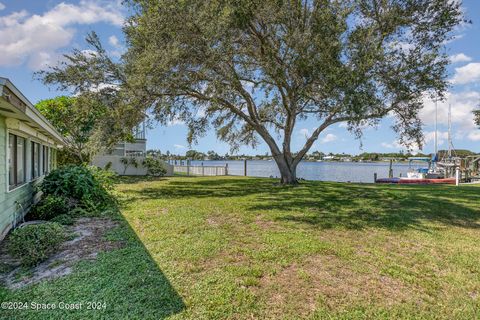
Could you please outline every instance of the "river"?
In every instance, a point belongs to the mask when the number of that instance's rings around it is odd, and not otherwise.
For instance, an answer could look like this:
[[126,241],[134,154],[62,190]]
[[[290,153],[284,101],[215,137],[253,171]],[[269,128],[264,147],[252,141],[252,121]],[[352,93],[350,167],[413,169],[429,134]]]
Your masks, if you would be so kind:
[[[302,161],[297,168],[297,177],[309,180],[315,180],[345,182],[364,182],[369,183],[373,182],[374,173],[378,173],[378,178],[388,177],[389,163],[387,162],[362,163],[356,162],[312,162]],[[254,160],[247,160],[247,175],[257,177],[279,177],[280,174],[274,161]],[[224,166],[228,163],[228,171],[230,175],[244,175],[244,161],[214,161],[206,160],[204,161],[192,161],[192,165],[198,166],[202,164],[206,166]],[[408,163],[393,163],[393,170],[394,176],[398,176],[401,174],[405,176],[410,167]],[[426,165],[414,163],[410,168],[418,168],[423,167]]]

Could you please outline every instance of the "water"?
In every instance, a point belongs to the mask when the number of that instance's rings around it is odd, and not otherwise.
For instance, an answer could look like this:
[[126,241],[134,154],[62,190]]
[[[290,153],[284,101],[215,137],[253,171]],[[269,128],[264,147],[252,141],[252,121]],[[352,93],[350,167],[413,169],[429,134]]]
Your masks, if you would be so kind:
[[[389,162],[368,163],[346,162],[301,162],[297,169],[297,177],[309,180],[315,180],[345,182],[364,182],[369,183],[373,182],[374,173],[377,173],[378,178],[383,178],[388,177],[389,166]],[[257,177],[280,177],[280,174],[274,161],[254,160],[249,160],[247,163],[247,175]],[[244,175],[244,161],[192,161],[192,165],[201,165],[202,163],[206,166],[225,166],[228,162],[228,167],[229,175]],[[394,176],[405,176],[410,168],[416,168],[425,167],[425,164],[412,164],[411,166],[407,163],[393,163],[393,170]]]

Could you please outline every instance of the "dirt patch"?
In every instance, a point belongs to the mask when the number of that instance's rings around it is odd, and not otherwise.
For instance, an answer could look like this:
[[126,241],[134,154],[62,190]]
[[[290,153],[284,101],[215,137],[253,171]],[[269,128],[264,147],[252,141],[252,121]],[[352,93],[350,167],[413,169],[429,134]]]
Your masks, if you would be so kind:
[[350,267],[347,262],[333,255],[320,255],[306,259],[300,264],[293,264],[272,275],[263,276],[258,287],[252,289],[258,295],[267,297],[267,310],[276,310],[278,316],[287,313],[292,308],[299,316],[307,316],[315,310],[319,304],[331,310],[342,310],[356,303],[379,305],[386,307],[410,301],[415,297],[415,289],[408,286],[401,281],[381,274],[376,270],[357,271]]
[[105,233],[119,224],[109,219],[99,218],[80,218],[75,221],[74,225],[67,227],[68,231],[76,237],[63,243],[56,254],[51,257],[30,270],[26,270],[20,266],[20,262],[9,255],[6,250],[6,243],[7,239],[0,245],[0,262],[2,266],[2,270],[0,270],[0,281],[6,286],[12,289],[16,289],[46,280],[60,277],[68,274],[72,272],[72,267],[78,260],[92,260],[96,258],[99,252],[112,250],[123,246],[123,242],[113,241],[109,241],[104,238]]
[[278,225],[275,222],[270,220],[266,220],[259,216],[257,216],[255,222],[255,224],[261,228],[261,229],[270,230],[275,228],[278,229]]

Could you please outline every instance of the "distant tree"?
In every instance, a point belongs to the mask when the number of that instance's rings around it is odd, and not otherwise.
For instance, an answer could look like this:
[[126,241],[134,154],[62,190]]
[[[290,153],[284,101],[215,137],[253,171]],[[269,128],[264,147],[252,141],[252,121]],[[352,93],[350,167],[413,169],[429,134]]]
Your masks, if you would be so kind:
[[206,156],[204,153],[194,150],[188,150],[186,153],[186,158],[194,160],[204,160]]
[[477,126],[480,126],[480,110],[475,110],[474,112],[473,110],[474,116],[474,120]]
[[215,151],[211,150],[207,152],[207,156],[209,160],[220,160],[221,158],[222,157],[218,155]]
[[[425,93],[441,97],[446,88],[446,67],[448,59],[444,46],[452,30],[462,19],[460,1],[442,0],[365,0],[351,1],[329,0],[303,1],[251,0],[225,1],[129,0],[134,13],[125,29],[129,48],[125,57],[130,85],[151,104],[158,119],[165,123],[173,118],[185,120],[189,129],[188,140],[193,143],[212,125],[216,128],[218,137],[231,144],[233,151],[244,143],[255,147],[261,138],[268,146],[281,174],[281,182],[287,184],[296,183],[296,167],[324,130],[334,123],[347,122],[350,130],[359,137],[365,124],[374,124],[389,113],[397,118],[394,128],[399,134],[401,142],[406,145],[414,142],[421,146],[423,139],[419,114]],[[292,136],[296,123],[309,117],[317,121],[316,127],[296,154],[291,151]]]
[[[472,151],[463,149],[454,149],[456,150],[452,151],[452,156],[464,157],[469,156],[477,154],[476,153]],[[438,155],[440,159],[448,156],[448,150],[439,150],[438,153]]]
[[87,95],[82,95],[78,97],[61,96],[51,99],[43,100],[37,103],[36,107],[52,124],[65,138],[66,146],[59,154],[59,163],[88,163],[92,157],[104,146],[100,132],[103,125],[102,119],[106,111],[106,107],[97,101],[93,100]]
[[161,157],[162,155],[162,153],[160,149],[149,149],[151,150],[147,150],[146,153],[149,156],[157,157]]

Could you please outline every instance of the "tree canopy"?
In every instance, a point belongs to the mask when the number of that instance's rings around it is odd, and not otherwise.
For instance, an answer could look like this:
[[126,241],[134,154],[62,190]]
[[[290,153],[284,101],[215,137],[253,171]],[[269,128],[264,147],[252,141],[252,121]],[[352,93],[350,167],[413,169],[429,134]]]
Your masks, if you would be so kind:
[[[415,143],[422,145],[421,121],[418,116],[425,93],[440,98],[447,87],[445,68],[448,62],[444,47],[451,31],[462,19],[459,2],[447,0],[358,0],[354,1],[326,0],[309,1],[277,0],[254,1],[250,0],[223,1],[129,0],[135,12],[125,29],[129,47],[125,58],[128,68],[130,85],[150,100],[158,120],[164,122],[176,118],[184,120],[189,126],[188,141],[193,142],[211,126],[215,127],[218,138],[231,144],[234,149],[243,144],[257,145],[259,138],[267,143],[282,175],[282,183],[295,182],[295,168],[323,130],[334,123],[347,122],[350,130],[360,137],[362,127],[375,124],[388,113],[396,119],[394,126],[403,144]],[[303,147],[294,155],[291,149],[291,136],[297,122],[308,118],[317,119],[317,127],[307,139]]]
[[[419,114],[425,94],[440,99],[446,89],[446,66],[449,62],[444,45],[450,38],[452,29],[463,20],[459,1],[443,0],[213,0],[206,1],[185,0],[125,0],[133,12],[125,27],[127,51],[118,64],[112,62],[93,33],[88,40],[96,53],[88,54],[77,50],[60,66],[41,74],[45,82],[82,92],[95,90],[107,105],[120,106],[114,109],[136,122],[149,110],[161,124],[180,119],[189,127],[188,140],[192,144],[211,127],[215,128],[218,138],[230,144],[235,151],[243,144],[255,146],[263,139],[280,169],[282,183],[295,183],[297,166],[324,130],[334,123],[347,122],[350,130],[359,138],[365,125],[374,125],[388,114],[395,120],[393,127],[402,143],[421,145],[423,139]],[[307,119],[314,119],[317,126],[299,150],[291,150],[292,134],[298,122]]]
[[84,161],[89,161],[91,156],[103,149],[108,149],[121,140],[133,139],[132,134],[133,128],[145,119],[146,102],[142,101],[142,96],[132,95],[126,82],[125,67],[122,62],[113,62],[103,47],[96,33],[92,32],[87,36],[86,40],[90,47],[89,51],[76,49],[70,54],[66,54],[63,61],[47,70],[40,71],[35,75],[45,84],[55,86],[60,90],[70,92],[74,97],[59,97],[55,99],[43,101],[36,106],[68,140],[70,153],[77,154]]
[[76,163],[88,163],[93,155],[105,145],[105,140],[102,134],[104,122],[101,120],[105,117],[106,107],[97,101],[89,99],[87,95],[83,95],[78,97],[73,97],[61,96],[51,99],[42,100],[36,104],[36,107],[53,125],[65,138],[66,146],[62,151],[61,157],[64,161]]

